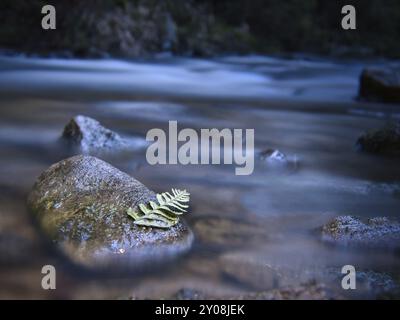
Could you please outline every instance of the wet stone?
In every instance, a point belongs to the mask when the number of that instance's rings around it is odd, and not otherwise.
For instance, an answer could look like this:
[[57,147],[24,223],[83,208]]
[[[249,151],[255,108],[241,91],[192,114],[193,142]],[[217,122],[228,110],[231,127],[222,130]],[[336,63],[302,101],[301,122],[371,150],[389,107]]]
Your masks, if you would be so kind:
[[223,273],[226,276],[240,284],[256,290],[268,290],[278,287],[281,276],[277,269],[265,262],[264,258],[259,258],[255,255],[247,254],[243,252],[239,252],[237,253],[229,253],[225,254],[220,257],[220,266]]
[[297,170],[299,166],[299,160],[297,156],[289,156],[279,150],[275,149],[266,149],[258,153],[260,154],[258,156],[260,162],[269,168],[274,169],[282,169]]
[[400,122],[389,124],[383,128],[365,133],[359,137],[356,143],[356,148],[360,151],[377,154],[388,155],[400,156]]
[[371,218],[364,221],[356,217],[350,216],[339,216],[332,220],[322,227],[322,240],[326,242],[339,245],[369,248],[392,249],[400,249],[400,223],[389,219],[385,217],[381,217]]
[[311,282],[295,286],[291,286],[269,290],[269,291],[256,292],[247,294],[237,297],[237,299],[242,300],[321,300],[340,299],[344,299],[337,294],[330,291],[325,284],[321,283]]
[[367,100],[374,101],[380,101],[390,103],[396,103],[400,102],[400,74],[399,70],[395,70],[378,68],[368,68],[364,69],[360,77],[360,81],[359,94],[360,98]]
[[39,176],[29,196],[28,207],[39,223],[41,231],[67,256],[75,263],[91,269],[136,269],[155,262],[165,262],[188,251],[193,243],[193,234],[186,224],[182,221],[175,226],[169,229],[145,228],[134,225],[132,219],[125,213],[130,206],[136,211],[139,204],[155,200],[155,193],[150,190],[138,181],[107,163],[95,157],[78,155],[59,162],[53,165]]
[[78,115],[71,119],[69,123],[65,127],[62,136],[62,140],[70,146],[78,149],[85,154],[93,154],[126,148],[128,144],[125,140],[121,138],[118,134],[104,127],[96,120],[82,115]]

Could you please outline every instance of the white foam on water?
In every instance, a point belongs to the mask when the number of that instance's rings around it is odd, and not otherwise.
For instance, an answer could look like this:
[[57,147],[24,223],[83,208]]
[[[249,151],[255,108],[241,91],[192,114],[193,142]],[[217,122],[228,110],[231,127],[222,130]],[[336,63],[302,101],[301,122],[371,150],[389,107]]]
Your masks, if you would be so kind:
[[[264,56],[250,55],[241,57],[232,56],[209,59],[200,59],[172,57],[138,61],[118,60],[114,59],[92,60],[16,57],[0,57],[0,93],[47,95],[52,92],[67,94],[84,94],[123,96],[129,99],[139,96],[170,98],[188,98],[194,101],[198,99],[250,99],[254,100],[287,99],[306,101],[353,101],[358,91],[359,74],[364,66],[373,65],[369,63],[342,63],[319,59],[286,59]],[[391,65],[390,60],[381,64]]]
[[61,132],[54,129],[45,129],[41,127],[27,127],[22,125],[20,126],[14,126],[2,124],[0,126],[0,142],[4,142],[16,144],[45,144],[50,143],[54,141],[61,136]]
[[[0,61],[0,67],[3,71],[0,76],[0,92],[36,92],[46,90],[68,90],[76,92],[99,91],[134,95],[139,94],[158,95],[178,97],[225,98],[267,97],[281,94],[280,90],[269,87],[270,80],[267,76],[252,72],[238,71],[220,63],[208,63],[207,68],[204,68],[204,62],[196,60],[179,64],[179,60],[175,63],[164,63],[130,62],[110,59],[106,60],[75,60],[26,58],[22,57],[8,58],[2,57]],[[198,70],[199,64],[203,65],[202,70]]]
[[103,112],[108,113],[113,116],[118,115],[119,117],[141,119],[139,118],[145,119],[165,121],[174,120],[181,120],[187,107],[179,104],[164,102],[136,101],[108,101],[104,102],[96,103],[94,107],[101,110]]

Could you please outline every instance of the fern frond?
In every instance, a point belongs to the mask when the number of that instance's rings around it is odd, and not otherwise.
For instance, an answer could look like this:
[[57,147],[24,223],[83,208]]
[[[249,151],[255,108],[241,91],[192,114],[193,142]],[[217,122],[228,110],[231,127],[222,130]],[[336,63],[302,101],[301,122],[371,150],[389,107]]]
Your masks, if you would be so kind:
[[134,224],[144,226],[149,226],[161,228],[169,228],[175,225],[179,222],[179,216],[187,212],[188,204],[183,204],[189,202],[190,198],[190,194],[185,190],[171,189],[172,194],[168,192],[166,192],[156,195],[158,203],[151,201],[146,205],[144,204],[139,204],[140,211],[136,212],[131,208],[127,209],[127,214],[134,219]]

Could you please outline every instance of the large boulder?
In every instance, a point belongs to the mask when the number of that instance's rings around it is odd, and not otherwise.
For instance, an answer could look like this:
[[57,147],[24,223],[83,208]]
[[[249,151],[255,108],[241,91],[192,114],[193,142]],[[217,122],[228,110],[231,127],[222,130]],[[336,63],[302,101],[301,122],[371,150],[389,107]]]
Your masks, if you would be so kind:
[[350,216],[340,216],[335,218],[322,227],[322,240],[326,242],[345,246],[369,248],[374,249],[396,249],[400,248],[400,223],[396,221],[392,221],[385,217],[381,217],[371,218],[364,221],[358,218]]
[[64,160],[53,165],[40,175],[31,192],[28,199],[28,207],[37,219],[40,227],[44,234],[50,239],[75,263],[94,269],[136,269],[155,262],[164,262],[184,253],[189,250],[193,241],[193,235],[190,229],[182,222],[169,229],[147,228],[136,226],[126,212],[129,207],[136,209],[140,203],[146,203],[155,199],[155,194],[138,181],[96,157],[79,155]]
[[364,69],[360,77],[360,81],[359,94],[360,98],[372,101],[380,101],[390,103],[400,103],[400,72],[397,70],[392,70],[372,68],[368,68]]
[[400,122],[389,125],[381,129],[373,131],[368,132],[359,137],[356,143],[356,146],[358,150],[367,152],[371,153],[387,155],[400,155]]
[[71,119],[69,123],[66,125],[62,134],[62,139],[71,146],[79,149],[82,153],[86,154],[106,152],[127,147],[127,142],[116,133],[104,127],[96,120],[86,116],[78,115]]

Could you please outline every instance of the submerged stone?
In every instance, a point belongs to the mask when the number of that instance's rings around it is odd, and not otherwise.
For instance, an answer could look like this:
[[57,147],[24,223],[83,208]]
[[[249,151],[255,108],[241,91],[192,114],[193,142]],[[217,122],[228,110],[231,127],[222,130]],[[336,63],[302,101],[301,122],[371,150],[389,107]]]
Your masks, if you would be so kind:
[[359,137],[356,143],[357,150],[378,154],[389,155],[400,155],[400,122],[396,122],[398,123],[391,124],[381,129],[369,132]]
[[169,229],[146,228],[135,225],[126,212],[129,207],[137,210],[138,205],[155,199],[155,193],[150,190],[138,181],[107,163],[95,157],[78,155],[59,162],[53,165],[40,175],[29,196],[28,203],[29,208],[37,219],[42,231],[49,238],[74,262],[89,268],[98,269],[111,268],[134,269],[156,262],[163,262],[184,253],[189,250],[193,241],[192,231],[182,222]]
[[86,116],[78,115],[71,119],[69,123],[65,127],[62,136],[63,140],[67,142],[71,146],[79,148],[81,152],[85,154],[108,151],[123,148],[127,146],[127,142],[116,133],[104,127],[96,120]]
[[171,298],[175,300],[203,300],[207,298],[208,297],[201,292],[188,288],[183,288],[174,294]]
[[193,228],[196,235],[196,239],[204,245],[218,249],[223,249],[235,247],[245,247],[253,244],[262,243],[268,241],[268,236],[266,230],[260,226],[236,219],[231,219],[226,217],[210,216],[206,216],[198,219],[194,224]]
[[[344,297],[331,290],[323,283],[310,281],[299,285],[286,286],[265,291],[252,291],[242,294],[229,294],[219,295],[208,292],[205,292],[191,288],[184,288],[171,295],[162,298],[164,299],[171,300],[217,300],[221,299],[226,300],[319,300],[344,299]],[[138,299],[131,295],[130,299]]]
[[359,96],[364,99],[374,101],[379,101],[391,103],[396,103],[400,102],[400,72],[397,70],[392,70],[377,68],[370,68],[368,69],[364,69],[360,77],[360,81]]
[[392,221],[385,217],[381,217],[371,218],[365,221],[365,222],[358,218],[350,216],[339,216],[332,220],[322,227],[322,240],[326,242],[347,246],[363,247],[367,248],[396,249],[400,248],[400,223],[396,221]]
[[237,252],[233,253],[228,253],[221,256],[219,260],[222,271],[224,275],[237,282],[250,288],[261,290],[269,290],[278,287],[281,276],[278,270],[268,263],[267,263],[263,257],[259,257],[247,252]]
[[267,291],[250,293],[238,297],[239,300],[329,300],[333,299],[338,300],[343,298],[335,293],[330,291],[324,283],[308,282],[303,284],[295,286],[287,286],[282,288],[278,288]]

